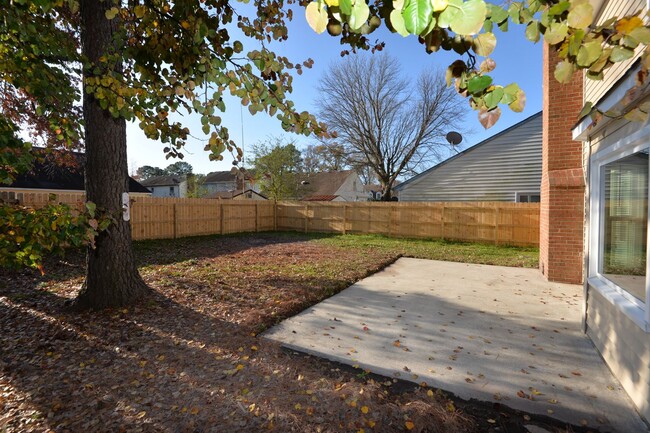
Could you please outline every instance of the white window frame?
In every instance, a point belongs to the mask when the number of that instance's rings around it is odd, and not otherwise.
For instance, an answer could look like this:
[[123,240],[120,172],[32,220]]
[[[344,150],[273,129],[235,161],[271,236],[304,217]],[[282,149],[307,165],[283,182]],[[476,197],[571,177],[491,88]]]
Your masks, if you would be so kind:
[[590,180],[589,245],[588,284],[621,311],[637,325],[646,332],[650,332],[650,278],[650,257],[648,253],[650,249],[650,216],[648,216],[648,228],[647,233],[648,239],[646,253],[646,279],[645,304],[620,287],[615,284],[600,273],[602,257],[601,250],[601,241],[604,237],[604,230],[601,220],[604,213],[604,200],[599,199],[604,190],[604,179],[602,179],[602,169],[605,165],[616,161],[650,147],[650,125],[645,125],[643,128],[619,140],[609,144],[606,138],[602,141],[604,148],[593,154],[590,160]]
[[[539,191],[537,192],[516,192],[515,195],[515,202],[518,202],[519,204],[521,196],[528,196],[528,197],[530,200],[530,196],[536,195],[541,197],[541,193]],[[524,203],[534,203],[536,202],[532,202],[528,201]]]

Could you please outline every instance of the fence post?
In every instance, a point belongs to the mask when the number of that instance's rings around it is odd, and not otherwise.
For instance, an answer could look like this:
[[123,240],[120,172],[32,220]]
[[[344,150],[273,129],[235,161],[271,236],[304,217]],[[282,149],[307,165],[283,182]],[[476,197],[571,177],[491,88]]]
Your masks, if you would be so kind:
[[342,230],[342,234],[344,234],[345,235],[347,231],[346,229],[347,221],[347,213],[348,207],[345,203],[343,206],[343,217]]
[[447,238],[446,234],[446,230],[445,217],[446,219],[445,212],[446,208],[445,203],[444,201],[442,205],[441,216],[441,237],[443,240]]
[[308,230],[308,219],[309,205],[307,205],[305,206],[304,217],[304,232],[306,233]]
[[389,202],[389,207],[388,214],[389,212],[388,225],[388,235],[389,237],[393,237],[393,215],[395,206],[394,203]]
[[277,217],[278,203],[275,199],[274,201],[273,212],[273,230],[276,231],[277,231]]
[[259,232],[259,220],[258,222],[259,216],[259,207],[257,201],[255,204],[255,232]]
[[495,245],[499,245],[499,207],[498,203],[494,203],[495,211]]
[[173,205],[173,239],[177,239],[177,226],[178,222],[177,207],[177,203],[174,202]]
[[220,232],[219,232],[222,236],[224,233],[224,207],[223,202],[220,198],[219,200],[220,202],[219,206],[220,212]]

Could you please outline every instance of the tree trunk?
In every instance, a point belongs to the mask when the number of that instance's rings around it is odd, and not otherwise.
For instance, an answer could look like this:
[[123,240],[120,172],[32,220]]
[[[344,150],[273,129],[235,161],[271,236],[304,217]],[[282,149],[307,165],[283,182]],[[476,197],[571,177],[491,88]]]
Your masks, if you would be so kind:
[[[95,203],[99,212],[105,211],[111,214],[115,220],[106,231],[100,233],[96,240],[95,248],[89,248],[87,254],[87,269],[86,280],[76,300],[76,305],[82,308],[98,309],[128,305],[148,292],[148,288],[138,273],[132,248],[130,223],[122,219],[122,192],[128,192],[128,172],[126,146],[126,124],[124,118],[114,119],[108,111],[102,109],[98,100],[84,91],[83,110],[85,125],[85,145],[86,151],[85,174],[86,199]],[[108,20],[105,15],[105,11],[113,6],[112,1],[82,0],[81,5],[82,29],[82,52],[91,64],[99,64],[98,59],[111,47],[113,30],[119,25],[119,20]],[[86,70],[83,75],[92,74],[92,70]]]

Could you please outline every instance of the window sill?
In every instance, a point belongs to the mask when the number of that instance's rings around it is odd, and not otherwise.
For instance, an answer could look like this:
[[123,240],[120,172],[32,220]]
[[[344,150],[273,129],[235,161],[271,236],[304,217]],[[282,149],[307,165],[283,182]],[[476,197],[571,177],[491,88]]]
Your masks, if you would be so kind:
[[646,333],[650,333],[650,327],[648,323],[645,319],[645,313],[644,309],[634,303],[621,293],[620,290],[600,276],[596,276],[588,279],[588,283],[591,288],[599,293]]

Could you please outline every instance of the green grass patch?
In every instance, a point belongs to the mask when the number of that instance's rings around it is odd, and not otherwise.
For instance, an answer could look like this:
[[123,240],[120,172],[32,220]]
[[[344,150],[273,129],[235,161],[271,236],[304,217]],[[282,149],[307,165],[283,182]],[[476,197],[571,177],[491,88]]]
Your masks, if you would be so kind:
[[406,239],[390,238],[379,235],[333,235],[326,237],[320,236],[313,241],[339,247],[357,249],[361,251],[370,249],[399,254],[408,257],[459,262],[533,268],[538,267],[539,253],[539,248],[507,246],[425,239]]

